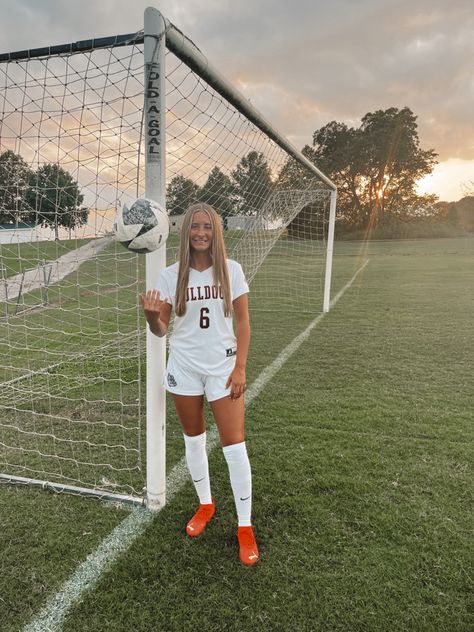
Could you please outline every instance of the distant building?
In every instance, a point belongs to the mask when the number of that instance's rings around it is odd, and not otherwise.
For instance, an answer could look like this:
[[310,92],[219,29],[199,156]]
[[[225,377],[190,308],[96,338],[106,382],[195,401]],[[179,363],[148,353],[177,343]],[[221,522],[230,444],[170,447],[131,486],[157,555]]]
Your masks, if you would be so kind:
[[241,216],[232,216],[227,218],[227,230],[240,230],[244,231],[251,227],[255,219],[251,217]]
[[0,224],[0,243],[3,244],[31,243],[39,240],[38,226],[34,224],[22,223],[15,224],[8,223],[4,224]]

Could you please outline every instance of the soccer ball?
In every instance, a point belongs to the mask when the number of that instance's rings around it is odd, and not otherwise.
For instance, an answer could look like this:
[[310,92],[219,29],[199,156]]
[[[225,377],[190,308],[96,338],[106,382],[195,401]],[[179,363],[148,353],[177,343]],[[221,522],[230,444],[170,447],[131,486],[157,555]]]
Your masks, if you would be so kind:
[[149,253],[155,251],[165,243],[169,233],[169,220],[166,211],[155,201],[143,197],[137,199],[128,207],[125,203],[120,210],[118,209],[114,225],[115,238],[127,249],[136,253]]

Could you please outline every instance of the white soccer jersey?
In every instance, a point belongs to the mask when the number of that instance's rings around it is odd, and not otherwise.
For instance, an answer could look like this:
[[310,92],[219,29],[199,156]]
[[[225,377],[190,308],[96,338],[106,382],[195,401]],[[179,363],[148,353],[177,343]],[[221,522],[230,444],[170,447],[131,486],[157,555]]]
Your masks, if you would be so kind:
[[[211,266],[202,272],[190,268],[185,315],[181,317],[175,316],[173,331],[170,340],[171,353],[179,358],[180,364],[205,375],[220,375],[228,369],[229,358],[236,355],[236,338],[234,333],[232,316],[224,317],[224,304],[220,289],[213,284],[213,271]],[[160,298],[171,304],[174,310],[179,264],[175,263],[163,270],[159,278],[157,288],[160,292]],[[240,264],[235,261],[227,259],[232,301],[250,290]]]

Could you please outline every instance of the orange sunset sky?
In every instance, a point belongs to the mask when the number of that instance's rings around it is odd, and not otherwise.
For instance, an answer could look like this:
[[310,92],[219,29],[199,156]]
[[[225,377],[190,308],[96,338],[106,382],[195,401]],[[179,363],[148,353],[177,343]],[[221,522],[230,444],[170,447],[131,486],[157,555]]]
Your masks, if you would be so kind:
[[313,0],[255,0],[251,2],[244,0],[162,0],[156,3],[149,0],[82,0],[81,4],[61,0],[1,0],[0,53],[139,31],[143,26],[143,12],[147,5],[155,6],[191,39],[220,71],[238,86],[247,98],[299,149],[311,142],[314,131],[334,119],[356,127],[367,112],[390,107],[409,107],[418,118],[419,143],[423,149],[435,149],[439,162],[432,174],[419,183],[419,192],[436,193],[443,201],[457,200],[474,188],[474,76],[471,69],[474,56],[474,12],[468,0],[348,0],[320,3]]

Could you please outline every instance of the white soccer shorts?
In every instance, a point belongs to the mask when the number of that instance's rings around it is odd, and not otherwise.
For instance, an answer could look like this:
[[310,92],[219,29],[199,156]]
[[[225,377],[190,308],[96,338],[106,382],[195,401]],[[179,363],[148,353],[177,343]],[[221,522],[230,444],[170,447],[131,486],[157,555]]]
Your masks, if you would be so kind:
[[172,394],[190,396],[201,395],[205,395],[208,402],[214,401],[230,395],[231,388],[226,388],[226,382],[235,365],[235,357],[230,358],[224,374],[219,376],[213,376],[202,374],[181,365],[179,361],[171,353],[169,357],[163,383],[164,388]]

